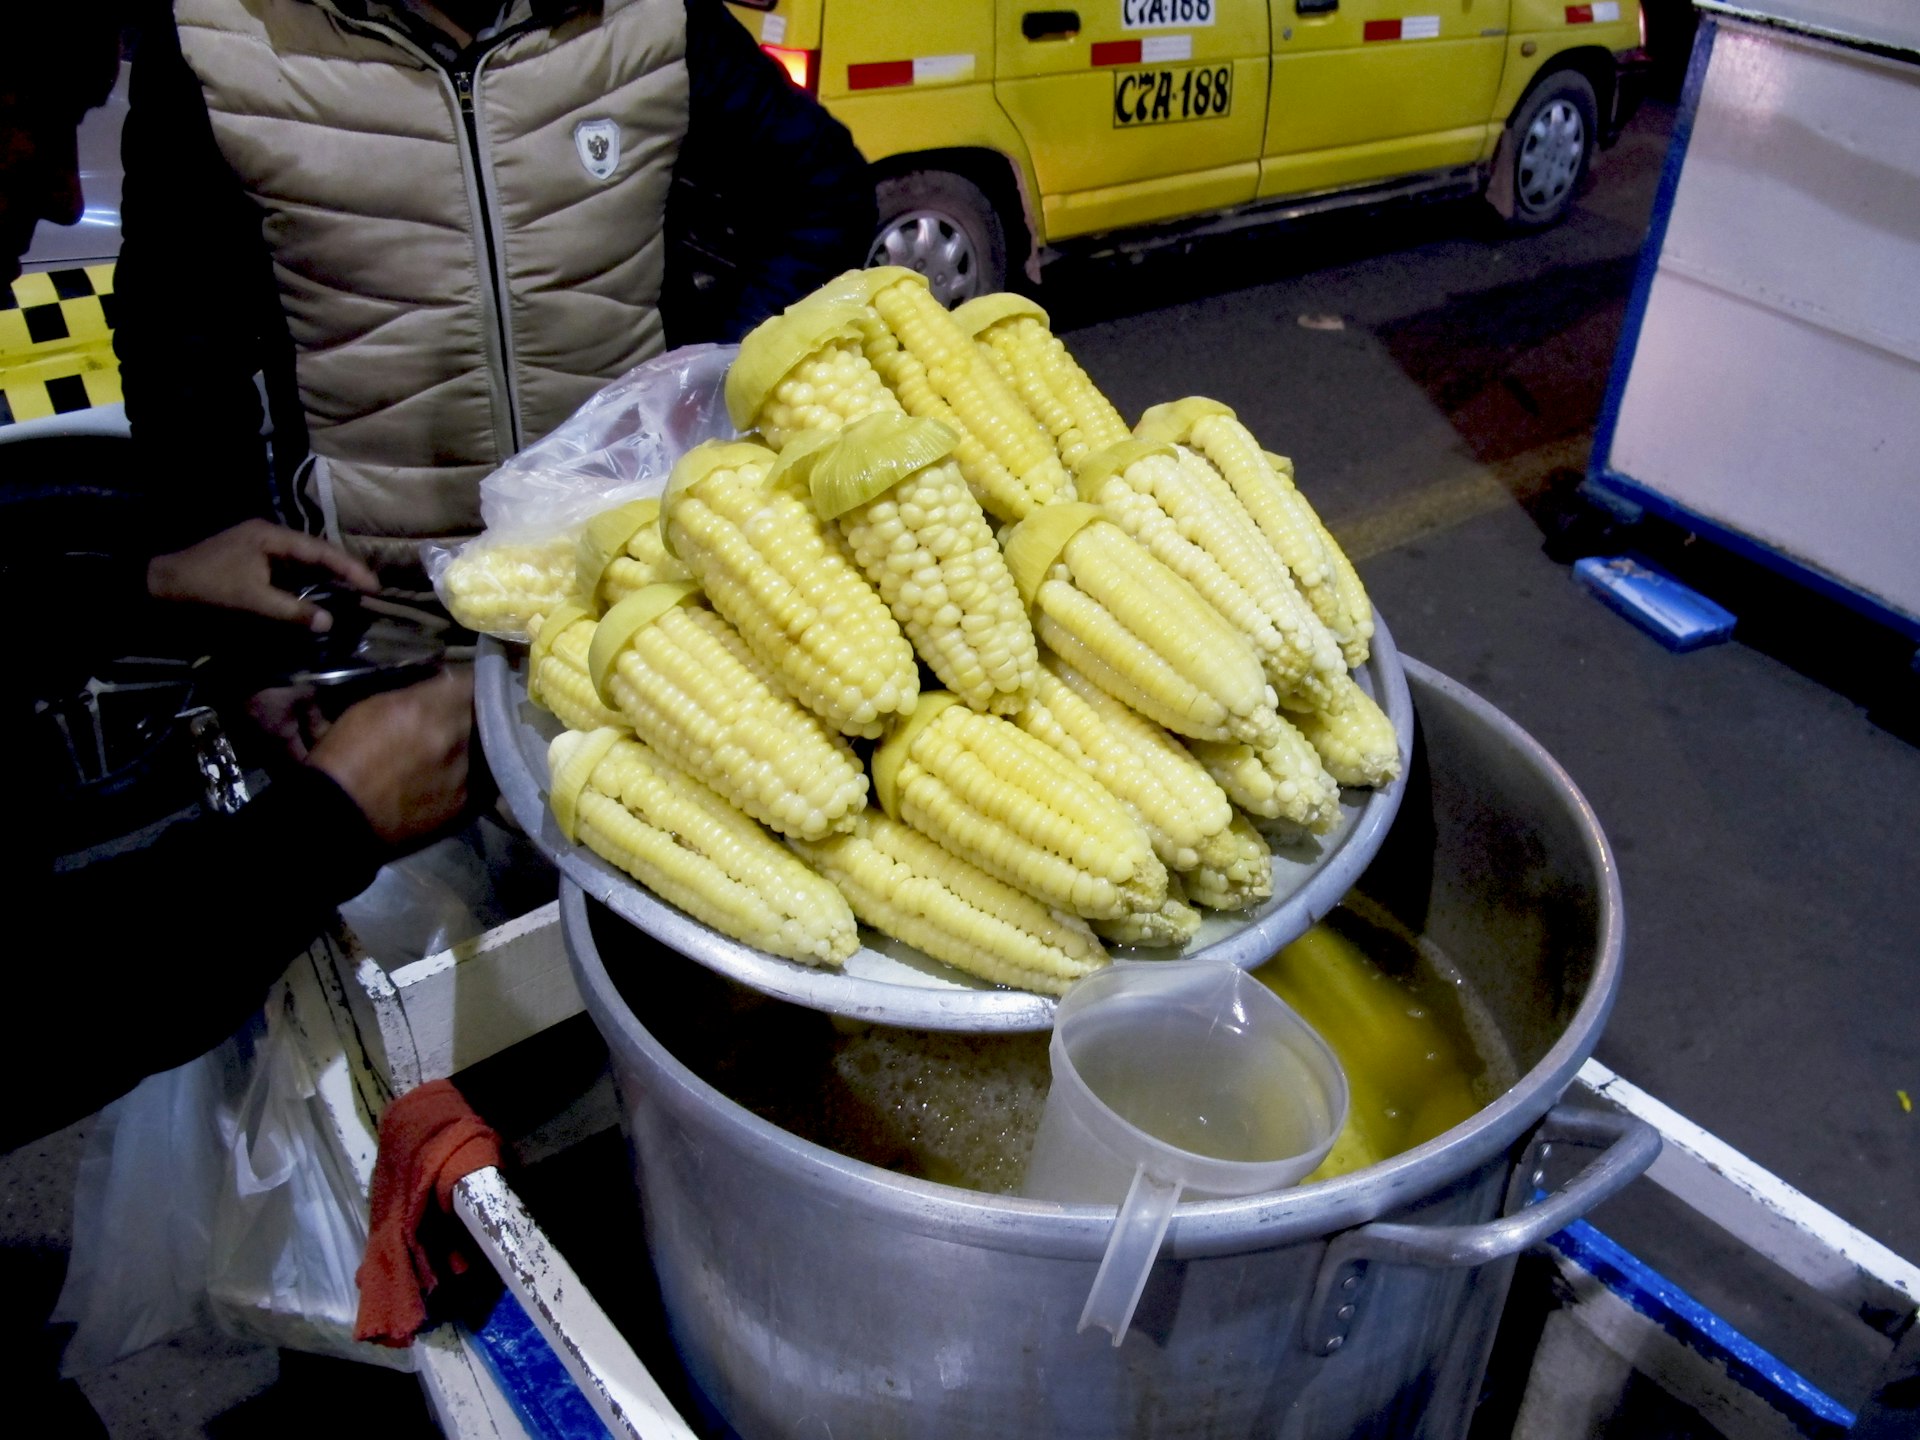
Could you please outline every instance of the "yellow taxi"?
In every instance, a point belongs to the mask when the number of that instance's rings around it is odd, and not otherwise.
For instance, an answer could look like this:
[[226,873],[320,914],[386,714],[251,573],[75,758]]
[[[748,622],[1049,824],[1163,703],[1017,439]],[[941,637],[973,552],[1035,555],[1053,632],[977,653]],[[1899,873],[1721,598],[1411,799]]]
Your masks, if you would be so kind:
[[1041,8],[1025,0],[967,0],[911,7],[894,0],[731,0],[733,10],[794,79],[843,122],[877,169],[881,222],[871,258],[918,268],[948,303],[1003,287],[1012,273],[1038,280],[1040,261],[1067,244],[1107,235],[1149,239],[1157,226],[1187,235],[1403,196],[1480,192],[1518,228],[1547,226],[1565,214],[1597,146],[1611,142],[1638,102],[1646,66],[1637,0],[1079,0],[1076,8]]

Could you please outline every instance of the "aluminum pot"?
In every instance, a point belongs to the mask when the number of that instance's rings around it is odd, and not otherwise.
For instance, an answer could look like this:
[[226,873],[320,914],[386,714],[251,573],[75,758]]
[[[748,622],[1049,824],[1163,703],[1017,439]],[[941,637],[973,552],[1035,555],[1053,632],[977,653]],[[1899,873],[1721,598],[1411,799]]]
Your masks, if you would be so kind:
[[[674,1343],[696,1388],[738,1436],[947,1440],[951,1437],[1250,1437],[1454,1436],[1464,1433],[1516,1253],[1614,1192],[1652,1162],[1658,1135],[1629,1118],[1554,1107],[1596,1041],[1618,986],[1623,928],[1617,872],[1596,818],[1561,768],[1509,719],[1446,677],[1406,661],[1420,729],[1402,813],[1359,888],[1452,958],[1513,1054],[1519,1081],[1473,1117],[1417,1149],[1338,1179],[1255,1197],[1181,1205],[1124,1344],[1074,1331],[1116,1213],[1109,1207],[1055,1205],[942,1186],[852,1160],[761,1119],[697,1076],[675,1053],[727,1017],[695,1002],[676,978],[697,968],[565,887],[561,906],[571,960],[588,1009],[608,1042],[633,1151],[648,1245]],[[1553,1139],[1599,1148],[1584,1170],[1532,1206],[1538,1146]]]

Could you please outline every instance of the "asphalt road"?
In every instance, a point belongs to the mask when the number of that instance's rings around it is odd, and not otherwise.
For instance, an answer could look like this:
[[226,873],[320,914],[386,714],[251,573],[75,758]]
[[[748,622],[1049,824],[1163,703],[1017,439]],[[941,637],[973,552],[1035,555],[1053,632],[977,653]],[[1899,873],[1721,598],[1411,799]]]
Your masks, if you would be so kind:
[[1594,804],[1620,858],[1629,935],[1624,987],[1598,1058],[1903,1255],[1920,1255],[1920,1113],[1920,1030],[1912,1000],[1920,906],[1909,853],[1920,803],[1920,750],[1896,735],[1910,646],[1674,534],[1648,537],[1742,618],[1741,640],[1687,656],[1673,656],[1585,595],[1545,547],[1578,510],[1571,491],[1583,474],[1671,129],[1671,107],[1650,104],[1598,166],[1569,220],[1546,234],[1505,238],[1470,204],[1452,203],[1203,242],[1140,260],[1066,263],[1047,276],[1043,296],[1068,344],[1125,413],[1191,392],[1225,400],[1269,446],[1294,458],[1300,483],[1353,553],[1401,648],[1473,687],[1521,722],[1559,758]]

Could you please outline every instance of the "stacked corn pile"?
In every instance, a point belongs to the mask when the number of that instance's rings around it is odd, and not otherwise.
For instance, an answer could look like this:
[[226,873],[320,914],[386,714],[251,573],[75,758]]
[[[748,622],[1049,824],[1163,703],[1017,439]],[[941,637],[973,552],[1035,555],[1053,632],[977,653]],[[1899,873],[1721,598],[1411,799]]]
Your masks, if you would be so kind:
[[1131,430],[1050,331],[1043,310],[1016,296],[991,296],[947,314],[912,271],[854,271],[750,334],[727,380],[727,403],[745,441],[701,445],[680,459],[663,496],[598,517],[580,544],[574,597],[534,621],[528,692],[569,726],[550,751],[553,809],[562,829],[691,914],[744,943],[809,964],[838,964],[856,949],[859,921],[992,982],[1056,993],[1107,960],[1106,943],[1179,948],[1195,935],[1203,909],[1244,910],[1271,896],[1271,836],[1327,833],[1339,819],[1340,786],[1384,786],[1402,763],[1390,722],[1349,673],[1367,659],[1373,614],[1357,575],[1293,482],[1290,463],[1261,447],[1225,406],[1195,398],[1153,408]]

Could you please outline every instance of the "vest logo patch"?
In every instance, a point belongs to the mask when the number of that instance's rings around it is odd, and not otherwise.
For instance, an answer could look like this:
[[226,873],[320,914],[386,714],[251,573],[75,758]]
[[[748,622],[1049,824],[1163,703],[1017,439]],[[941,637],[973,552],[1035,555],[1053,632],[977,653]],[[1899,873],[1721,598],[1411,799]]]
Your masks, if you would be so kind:
[[596,119],[581,122],[575,127],[574,138],[577,154],[584,169],[597,180],[605,180],[612,175],[619,162],[621,150],[621,135],[618,123],[610,119]]

